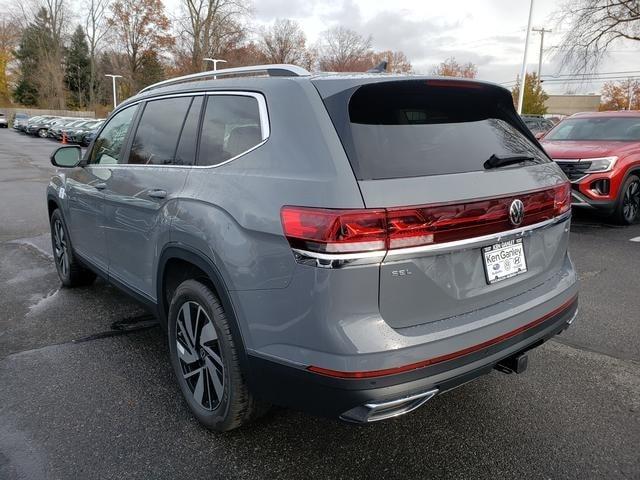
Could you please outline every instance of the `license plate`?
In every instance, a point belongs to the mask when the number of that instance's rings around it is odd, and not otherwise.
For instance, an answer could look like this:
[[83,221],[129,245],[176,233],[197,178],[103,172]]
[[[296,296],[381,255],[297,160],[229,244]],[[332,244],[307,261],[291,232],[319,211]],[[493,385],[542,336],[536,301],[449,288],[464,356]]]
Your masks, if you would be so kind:
[[522,238],[509,241],[482,248],[486,277],[487,283],[492,284],[513,277],[526,272],[527,268]]

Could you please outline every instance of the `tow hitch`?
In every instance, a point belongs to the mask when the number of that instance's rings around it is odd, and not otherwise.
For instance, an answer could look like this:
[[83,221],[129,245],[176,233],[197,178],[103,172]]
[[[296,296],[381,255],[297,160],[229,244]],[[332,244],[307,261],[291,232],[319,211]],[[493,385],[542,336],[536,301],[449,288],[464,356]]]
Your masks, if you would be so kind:
[[514,373],[519,374],[523,372],[527,369],[528,363],[528,357],[526,353],[520,353],[504,359],[493,367],[497,370],[507,374]]

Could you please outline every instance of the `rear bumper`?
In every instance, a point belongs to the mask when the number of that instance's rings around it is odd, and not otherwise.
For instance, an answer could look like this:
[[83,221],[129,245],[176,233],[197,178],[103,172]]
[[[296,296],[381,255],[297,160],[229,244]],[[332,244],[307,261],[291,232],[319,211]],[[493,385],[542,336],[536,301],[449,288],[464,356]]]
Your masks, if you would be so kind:
[[463,352],[454,352],[450,355],[432,362],[425,360],[424,365],[399,373],[383,374],[366,378],[341,378],[338,373],[314,373],[303,366],[293,367],[254,355],[249,355],[249,378],[252,389],[257,396],[272,403],[301,410],[321,416],[338,417],[352,421],[367,421],[360,412],[365,404],[386,404],[411,397],[417,406],[437,394],[443,393],[491,371],[500,361],[536,347],[566,329],[576,316],[578,305],[577,296],[549,314],[518,329]]

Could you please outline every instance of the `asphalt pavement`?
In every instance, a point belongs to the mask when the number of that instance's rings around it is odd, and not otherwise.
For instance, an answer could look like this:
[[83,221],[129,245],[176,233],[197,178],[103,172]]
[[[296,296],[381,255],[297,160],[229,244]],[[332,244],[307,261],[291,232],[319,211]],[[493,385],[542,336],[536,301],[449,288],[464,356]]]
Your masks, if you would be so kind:
[[529,369],[519,376],[494,373],[434,399],[410,415],[366,426],[356,426],[277,408],[255,424],[224,435],[205,431],[191,416],[174,381],[162,331],[136,303],[102,281],[81,289],[61,289],[52,263],[44,189],[53,170],[47,160],[56,143],[0,129],[0,479],[147,479],[206,478],[211,479],[340,478],[422,478],[640,478],[640,240],[640,225],[620,228],[583,213],[574,215],[570,250],[582,280],[579,317],[569,330],[529,354]]

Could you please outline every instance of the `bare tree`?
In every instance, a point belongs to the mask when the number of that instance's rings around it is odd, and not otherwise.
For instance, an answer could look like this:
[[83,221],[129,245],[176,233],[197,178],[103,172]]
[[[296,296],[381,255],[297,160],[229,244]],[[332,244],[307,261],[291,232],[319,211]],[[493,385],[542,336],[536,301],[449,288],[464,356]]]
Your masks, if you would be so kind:
[[106,14],[111,0],[85,0],[84,7],[86,12],[85,23],[85,30],[89,47],[90,65],[89,92],[89,103],[92,107],[96,102],[96,86],[97,54],[99,46],[102,41],[108,33],[108,25],[105,14]]
[[183,49],[183,53],[189,56],[190,64],[187,69],[193,72],[201,71],[204,66],[204,58],[218,56],[226,50],[236,48],[239,41],[246,35],[243,21],[250,11],[247,1],[243,0],[181,0],[183,16],[178,20],[178,27],[181,32],[179,48]]
[[334,71],[362,71],[364,66],[368,64],[367,57],[370,53],[371,45],[372,40],[370,36],[366,38],[354,31],[341,26],[338,26],[325,31],[322,35],[319,46],[319,61],[321,70]]
[[559,24],[563,25],[563,29],[567,31],[559,47],[559,54],[563,67],[571,67],[577,72],[591,72],[595,70],[605,54],[616,41],[629,41],[636,42],[640,41],[640,0],[570,0],[563,3],[555,14]]
[[145,68],[145,60],[152,58],[157,59],[157,54],[171,46],[174,40],[169,33],[170,23],[165,13],[162,0],[116,0],[111,6],[111,15],[107,21],[114,36],[114,40],[126,54],[128,62],[128,70],[125,80],[134,91],[147,83],[140,73]]
[[305,62],[306,48],[306,38],[304,33],[298,23],[289,19],[277,19],[272,26],[261,30],[259,42],[261,50],[268,63],[286,63],[301,64]]

